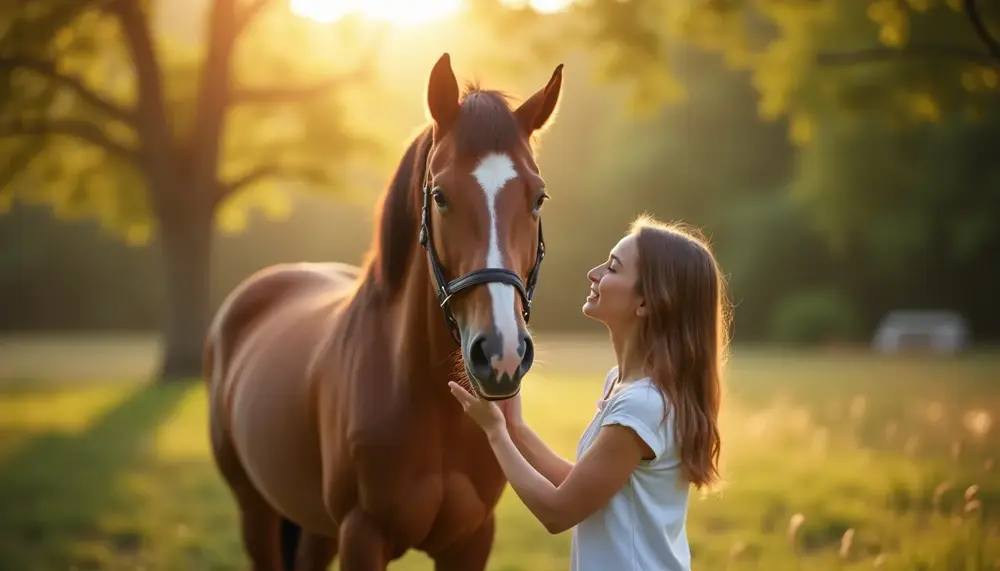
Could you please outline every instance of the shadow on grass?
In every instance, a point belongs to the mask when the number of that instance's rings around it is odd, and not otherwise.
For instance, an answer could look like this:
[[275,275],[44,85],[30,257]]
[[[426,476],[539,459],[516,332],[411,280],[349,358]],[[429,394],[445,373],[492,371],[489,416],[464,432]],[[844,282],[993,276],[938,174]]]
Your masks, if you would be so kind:
[[73,552],[77,543],[98,540],[117,552],[137,550],[142,539],[138,533],[125,531],[117,533],[102,529],[101,518],[122,495],[123,481],[128,473],[153,453],[151,437],[158,426],[168,418],[193,384],[179,382],[166,385],[151,385],[139,387],[82,431],[74,434],[45,433],[31,438],[0,463],[0,569],[69,568],[80,560]]

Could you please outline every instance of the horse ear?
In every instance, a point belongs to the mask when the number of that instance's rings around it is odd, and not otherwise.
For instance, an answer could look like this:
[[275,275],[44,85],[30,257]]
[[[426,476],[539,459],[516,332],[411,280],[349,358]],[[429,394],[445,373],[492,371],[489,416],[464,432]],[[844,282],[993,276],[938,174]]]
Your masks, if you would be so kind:
[[559,64],[555,69],[546,86],[534,94],[519,106],[514,113],[525,133],[529,135],[545,127],[552,116],[560,96],[561,89],[563,64]]
[[427,98],[428,109],[435,124],[438,132],[448,130],[455,118],[459,110],[459,92],[456,78],[451,67],[449,53],[444,53],[436,63],[431,71],[428,85]]

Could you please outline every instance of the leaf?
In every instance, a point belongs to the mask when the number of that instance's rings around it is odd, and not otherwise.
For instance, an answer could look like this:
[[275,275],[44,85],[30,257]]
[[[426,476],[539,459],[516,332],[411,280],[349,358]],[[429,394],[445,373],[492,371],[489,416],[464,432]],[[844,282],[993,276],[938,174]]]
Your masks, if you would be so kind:
[[984,86],[989,89],[996,89],[1000,83],[1000,77],[997,70],[992,68],[985,68],[981,68],[981,81]]
[[221,206],[217,214],[217,226],[223,233],[230,234],[237,234],[245,230],[248,224],[247,213],[245,207],[237,201],[231,200]]
[[286,193],[282,192],[276,185],[271,185],[259,190],[253,194],[253,202],[268,219],[276,221],[287,219],[291,212],[291,201]]
[[803,146],[812,141],[813,135],[813,122],[807,116],[801,115],[795,115],[791,120],[789,128],[790,137],[793,143],[798,146]]
[[891,47],[901,47],[906,41],[905,31],[906,31],[905,25],[901,22],[891,22],[883,25],[880,30],[879,35],[880,41],[885,45]]
[[941,121],[942,117],[942,110],[938,102],[934,97],[927,93],[916,93],[909,96],[909,103],[915,115],[931,123],[937,123]]
[[138,225],[132,225],[127,228],[124,233],[124,242],[130,246],[138,247],[148,244],[151,234],[151,227],[147,224],[140,224]]

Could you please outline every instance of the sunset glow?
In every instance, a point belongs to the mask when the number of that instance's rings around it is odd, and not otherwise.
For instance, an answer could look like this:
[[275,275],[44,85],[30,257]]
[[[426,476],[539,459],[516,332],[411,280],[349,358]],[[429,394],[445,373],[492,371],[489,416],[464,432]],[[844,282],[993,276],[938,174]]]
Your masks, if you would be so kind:
[[461,6],[463,0],[425,0],[421,1],[407,0],[290,0],[291,11],[297,15],[321,22],[332,22],[353,13],[358,13],[367,18],[385,21],[401,25],[413,25],[445,18],[456,12]]
[[[290,9],[294,14],[320,22],[332,22],[351,14],[359,14],[368,19],[384,21],[403,26],[420,24],[446,18],[458,12],[464,0],[289,0]],[[572,0],[510,0],[506,3],[513,5],[529,4],[538,12],[554,12],[565,8]]]

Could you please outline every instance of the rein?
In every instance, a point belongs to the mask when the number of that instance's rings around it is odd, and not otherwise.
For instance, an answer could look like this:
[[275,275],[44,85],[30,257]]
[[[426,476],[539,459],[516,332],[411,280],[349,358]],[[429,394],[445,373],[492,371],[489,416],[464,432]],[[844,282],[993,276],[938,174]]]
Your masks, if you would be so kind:
[[541,264],[545,254],[545,247],[540,216],[538,223],[538,242],[534,264],[528,275],[526,284],[516,272],[503,268],[484,268],[476,270],[450,281],[446,279],[443,268],[431,238],[431,223],[430,206],[432,193],[435,189],[431,188],[429,162],[434,145],[432,140],[427,146],[422,162],[422,182],[423,202],[421,212],[421,225],[419,233],[419,242],[427,252],[429,265],[436,290],[437,300],[443,312],[450,332],[455,341],[460,344],[460,332],[449,302],[455,294],[477,285],[492,283],[501,283],[513,286],[521,297],[523,318],[526,324],[530,321],[531,306]]

